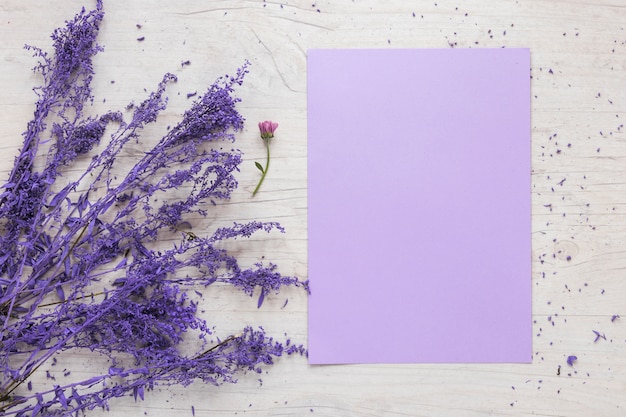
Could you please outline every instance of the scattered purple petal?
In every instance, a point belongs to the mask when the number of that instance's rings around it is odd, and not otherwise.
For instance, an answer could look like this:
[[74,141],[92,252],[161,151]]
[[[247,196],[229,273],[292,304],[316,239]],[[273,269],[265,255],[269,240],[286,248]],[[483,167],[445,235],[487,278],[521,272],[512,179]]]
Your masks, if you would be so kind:
[[595,335],[594,343],[596,342],[600,339],[606,340],[606,336],[603,334],[602,334],[595,330],[592,330],[592,331]]

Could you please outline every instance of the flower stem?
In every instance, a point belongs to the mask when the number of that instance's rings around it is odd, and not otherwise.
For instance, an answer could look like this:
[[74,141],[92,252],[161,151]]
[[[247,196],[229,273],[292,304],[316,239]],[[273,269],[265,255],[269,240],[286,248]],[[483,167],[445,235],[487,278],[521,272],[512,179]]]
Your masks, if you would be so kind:
[[258,191],[260,187],[263,182],[269,167],[270,159],[270,139],[266,139],[265,142],[266,142],[267,154],[267,158],[265,167],[262,173],[262,176],[258,184],[252,194],[254,197]]
[[242,333],[241,333],[237,335],[232,335],[227,338],[214,346],[206,350],[200,354],[195,357],[194,359],[199,359],[205,356],[220,347],[238,338],[242,337]]
[[66,300],[37,305],[37,307],[44,307],[66,303],[70,301],[74,301],[83,299],[88,298],[93,298],[93,297],[106,294],[106,292],[102,291],[104,292],[90,293],[89,295],[81,296],[74,298],[71,300]]

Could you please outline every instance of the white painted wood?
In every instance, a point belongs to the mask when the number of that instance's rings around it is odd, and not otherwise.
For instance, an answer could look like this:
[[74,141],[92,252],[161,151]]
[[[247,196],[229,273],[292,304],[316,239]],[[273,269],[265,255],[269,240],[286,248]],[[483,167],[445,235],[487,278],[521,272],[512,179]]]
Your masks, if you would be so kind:
[[[464,1],[349,0],[227,1],[105,0],[106,16],[99,39],[107,50],[97,58],[94,112],[123,107],[132,100],[138,103],[168,70],[179,75],[179,82],[170,89],[170,106],[158,123],[161,128],[175,121],[189,103],[185,93],[202,90],[218,76],[232,72],[247,59],[252,63],[248,77],[238,93],[243,100],[239,108],[249,122],[236,145],[246,153],[238,190],[231,203],[216,210],[214,224],[254,218],[279,221],[288,229],[286,234],[259,235],[241,246],[243,259],[251,264],[263,256],[279,265],[281,272],[307,278],[306,235],[306,50],[313,47],[366,48],[530,47],[532,56],[533,264],[534,358],[530,365],[449,365],[429,364],[397,365],[309,366],[303,357],[282,358],[258,382],[258,375],[243,376],[238,384],[219,387],[196,385],[187,388],[155,389],[139,404],[128,398],[112,403],[110,416],[190,416],[193,404],[196,416],[485,416],[626,416],[626,201],[626,75],[626,4],[625,0],[553,1],[538,0]],[[36,63],[22,47],[25,42],[47,48],[50,32],[72,16],[84,4],[79,1],[3,0],[0,6],[0,177],[5,177],[20,146],[21,134],[32,114],[35,97],[31,90],[39,79],[27,70]],[[289,289],[256,310],[256,300],[219,289],[206,292],[206,307],[224,335],[246,324],[259,324],[280,337],[286,331],[292,339],[307,343],[306,295]],[[255,124],[268,118],[281,123],[272,147],[272,167],[258,196],[250,197],[259,175],[252,162],[264,160],[264,149]],[[97,364],[88,353],[70,358],[75,377]],[[573,368],[566,364],[567,355],[579,356]],[[593,329],[607,335],[595,343]]]

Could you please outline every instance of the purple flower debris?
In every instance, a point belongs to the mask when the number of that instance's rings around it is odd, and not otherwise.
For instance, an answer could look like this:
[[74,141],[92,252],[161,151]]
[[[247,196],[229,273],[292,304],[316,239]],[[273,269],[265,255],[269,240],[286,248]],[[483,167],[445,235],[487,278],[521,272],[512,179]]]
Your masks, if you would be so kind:
[[571,355],[567,357],[567,363],[569,366],[573,366],[574,362],[578,360],[577,356]]
[[[274,340],[262,328],[244,327],[239,334],[220,339],[198,313],[198,294],[214,283],[229,284],[250,295],[259,294],[258,304],[285,285],[308,289],[308,282],[281,275],[274,264],[243,267],[224,247],[221,241],[248,237],[257,232],[283,231],[278,223],[252,221],[192,234],[192,218],[207,214],[213,205],[229,198],[237,186],[235,175],[243,158],[240,151],[225,146],[243,126],[243,119],[235,108],[234,87],[243,83],[247,63],[232,76],[221,77],[195,100],[176,125],[124,173],[115,167],[117,158],[133,156],[124,150],[127,143],[140,141],[143,128],[155,121],[166,106],[165,89],[177,77],[168,73],[141,104],[130,106],[130,121],[114,110],[99,116],[86,115],[85,104],[91,103],[92,57],[101,50],[95,39],[104,16],[102,0],[98,0],[95,10],[81,12],[52,34],[54,54],[28,45],[39,63],[34,70],[41,75],[43,85],[35,89],[38,98],[32,119],[23,136],[23,145],[7,180],[0,188],[0,414],[5,416],[78,415],[95,408],[108,408],[110,399],[129,395],[140,399],[154,387],[198,381],[216,385],[236,381],[236,375],[248,371],[260,373],[263,366],[272,364],[276,357],[286,354],[307,354],[303,346]],[[59,355],[88,350],[109,361],[106,368],[86,379],[78,381],[69,368],[57,376],[50,370]],[[47,383],[32,384],[31,376],[42,373],[51,376]],[[77,174],[73,164],[80,161],[87,167]]]
[[595,336],[594,343],[598,342],[600,339],[606,340],[606,338],[605,334],[599,332],[595,330],[592,330],[592,331],[596,337]]

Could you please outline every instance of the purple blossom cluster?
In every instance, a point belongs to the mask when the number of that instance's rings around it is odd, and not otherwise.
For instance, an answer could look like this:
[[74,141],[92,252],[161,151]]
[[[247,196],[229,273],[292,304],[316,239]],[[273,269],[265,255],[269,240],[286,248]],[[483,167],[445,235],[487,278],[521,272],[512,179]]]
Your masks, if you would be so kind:
[[[42,75],[44,85],[35,89],[38,98],[33,117],[24,134],[23,146],[6,183],[0,188],[0,410],[1,416],[82,415],[88,410],[107,407],[111,398],[129,395],[143,399],[144,392],[158,385],[187,384],[197,380],[216,385],[235,381],[238,372],[257,371],[283,354],[307,354],[301,345],[279,342],[266,335],[262,328],[245,327],[240,333],[220,340],[200,316],[194,294],[213,284],[230,284],[250,295],[259,294],[259,308],[266,296],[286,285],[308,289],[307,282],[281,275],[273,264],[244,268],[219,242],[249,236],[258,231],[283,230],[277,223],[255,221],[217,229],[206,237],[188,232],[190,215],[206,215],[211,206],[229,198],[238,185],[234,175],[243,159],[240,150],[223,148],[243,126],[243,119],[235,108],[234,87],[241,84],[247,71],[247,63],[233,76],[222,77],[199,96],[174,127],[124,174],[114,164],[124,153],[126,143],[139,141],[143,127],[154,121],[166,106],[166,85],[177,77],[167,73],[154,92],[139,105],[129,107],[132,114],[127,122],[122,112],[109,112],[100,116],[85,116],[84,105],[91,103],[92,57],[102,49],[96,42],[99,26],[104,16],[102,0],[93,11],[83,10],[52,35],[54,53],[50,55],[40,48],[28,47],[40,61],[35,70]],[[52,378],[49,386],[34,390],[31,377],[52,365],[61,353],[72,349],[93,352],[107,358],[109,368],[87,379],[62,383]],[[80,160],[87,166],[75,180],[66,176],[70,167]],[[178,237],[170,248],[155,244],[167,234]],[[190,347],[189,337],[200,341]]]

